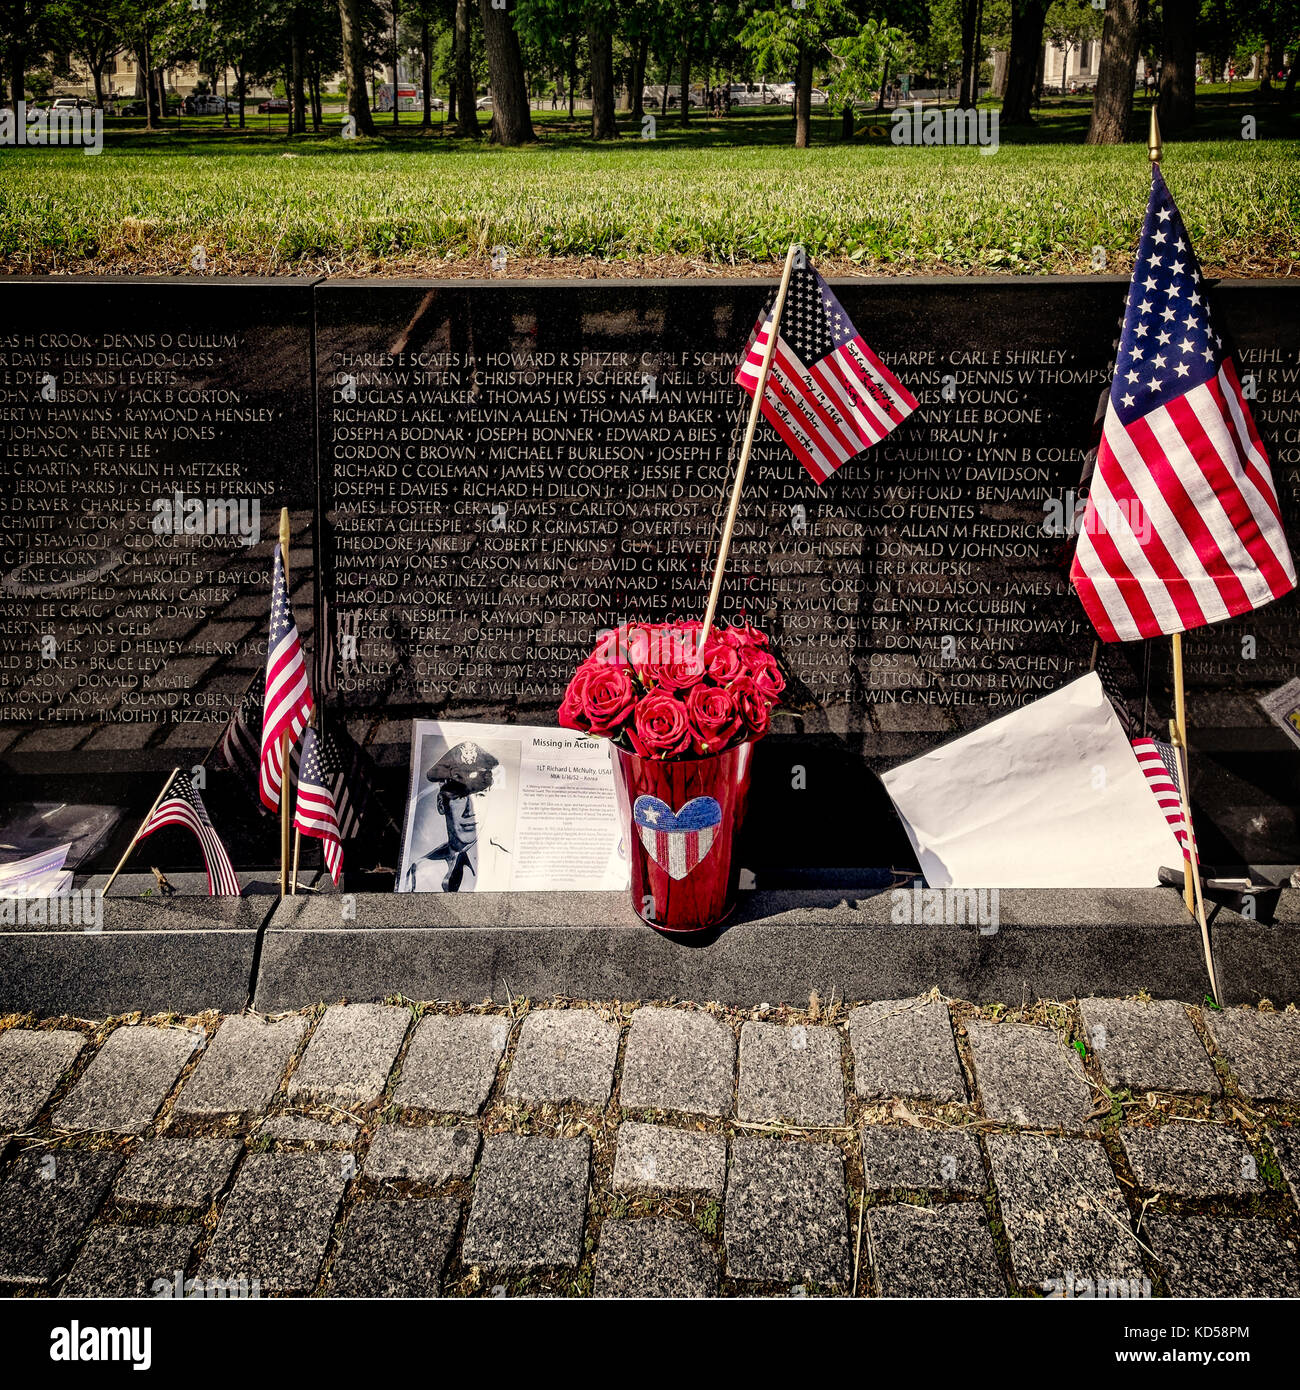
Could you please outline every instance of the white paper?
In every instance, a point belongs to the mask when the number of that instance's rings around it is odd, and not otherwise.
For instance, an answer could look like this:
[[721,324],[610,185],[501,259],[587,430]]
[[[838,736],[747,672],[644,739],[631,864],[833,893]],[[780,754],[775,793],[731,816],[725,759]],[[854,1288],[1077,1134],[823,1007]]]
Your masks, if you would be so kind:
[[1296,678],[1277,689],[1259,697],[1260,705],[1293,742],[1300,746],[1300,678]]
[[1182,854],[1095,672],[887,774],[882,779],[909,834],[927,883],[932,887],[1156,887],[1160,867],[1182,864]]
[[[412,759],[401,859],[396,892],[583,890],[617,891],[628,887],[629,867],[622,846],[608,745],[570,730],[448,721],[413,721]],[[445,800],[439,809],[440,782],[430,782],[427,774],[449,750],[463,749],[467,744],[495,759],[490,786],[472,796],[472,830],[465,834]]]

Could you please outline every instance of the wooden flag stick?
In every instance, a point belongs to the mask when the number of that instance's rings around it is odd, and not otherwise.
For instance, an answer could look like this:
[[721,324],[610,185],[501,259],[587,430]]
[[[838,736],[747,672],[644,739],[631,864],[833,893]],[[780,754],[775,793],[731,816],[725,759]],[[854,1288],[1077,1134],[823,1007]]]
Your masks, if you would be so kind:
[[1212,945],[1202,892],[1198,854],[1192,830],[1190,807],[1187,789],[1187,773],[1186,748],[1179,742],[1181,735],[1176,722],[1170,721],[1171,738],[1175,746],[1175,756],[1179,764],[1179,785],[1181,808],[1188,847],[1187,870],[1185,874],[1185,891],[1190,881],[1194,899],[1194,913],[1200,930],[1203,950],[1212,996],[1216,1004],[1222,1003],[1212,951]]
[[[290,760],[291,738],[287,729],[281,736],[281,786],[280,790],[281,842],[280,893],[284,897],[287,887],[290,834],[290,811],[291,775]],[[289,549],[290,531],[289,512],[287,507],[282,509],[280,518],[279,541],[286,593],[290,592],[289,573]]]
[[123,855],[101,891],[105,897],[136,846],[143,830],[163,799],[181,769],[177,766],[172,771],[155,801],[140,825]]
[[297,892],[301,839],[301,829],[295,826],[293,856],[293,863],[290,894],[295,896]]
[[699,649],[702,653],[715,618],[723,581],[726,563],[738,512],[742,488],[779,334],[781,317],[798,248],[797,244],[790,244],[773,310],[772,324],[766,345],[754,394],[736,476],[733,486],[712,580],[711,589],[700,635]]
[[[1185,692],[1181,634],[1176,632],[1171,638],[1174,687],[1176,737],[1174,743],[1180,750],[1179,759],[1184,781],[1181,790],[1185,800],[1189,796],[1190,790],[1186,782],[1188,770]],[[1185,873],[1184,900],[1187,911],[1195,913],[1195,902],[1191,870],[1192,862],[1191,856],[1185,856]],[[1187,824],[1189,847],[1191,843],[1191,832],[1190,819],[1185,816]]]

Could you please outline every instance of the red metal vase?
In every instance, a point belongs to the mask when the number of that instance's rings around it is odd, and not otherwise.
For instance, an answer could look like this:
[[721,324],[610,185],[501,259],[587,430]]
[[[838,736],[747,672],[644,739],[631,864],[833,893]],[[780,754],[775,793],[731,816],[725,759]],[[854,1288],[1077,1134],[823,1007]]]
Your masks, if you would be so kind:
[[615,787],[630,867],[632,905],[642,919],[660,931],[682,933],[707,930],[722,923],[734,909],[740,869],[734,850],[748,804],[752,743],[745,742],[708,757],[671,760],[647,759],[612,746]]

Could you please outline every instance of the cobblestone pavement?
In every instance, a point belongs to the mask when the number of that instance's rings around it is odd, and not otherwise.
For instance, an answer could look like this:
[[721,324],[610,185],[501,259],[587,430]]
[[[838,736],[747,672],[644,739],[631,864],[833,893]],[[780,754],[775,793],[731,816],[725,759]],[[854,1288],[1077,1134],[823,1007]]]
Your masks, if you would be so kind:
[[271,1019],[251,1015],[0,1022],[0,1284],[8,1294],[123,1295],[167,1292],[354,1295],[721,1295],[996,1296],[1025,1293],[1300,1296],[1300,1014],[1111,998],[983,1009],[934,995],[924,999],[742,1011],[687,1004],[337,1005]]

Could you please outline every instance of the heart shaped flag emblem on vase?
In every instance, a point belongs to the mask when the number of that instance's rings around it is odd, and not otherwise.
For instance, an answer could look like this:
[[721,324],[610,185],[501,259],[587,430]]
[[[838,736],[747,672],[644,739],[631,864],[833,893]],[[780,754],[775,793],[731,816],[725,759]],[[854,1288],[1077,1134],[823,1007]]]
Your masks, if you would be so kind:
[[661,798],[641,794],[633,805],[633,820],[641,840],[651,858],[675,880],[682,880],[706,857],[713,843],[721,818],[720,804],[712,797],[699,797],[687,802],[676,813]]

